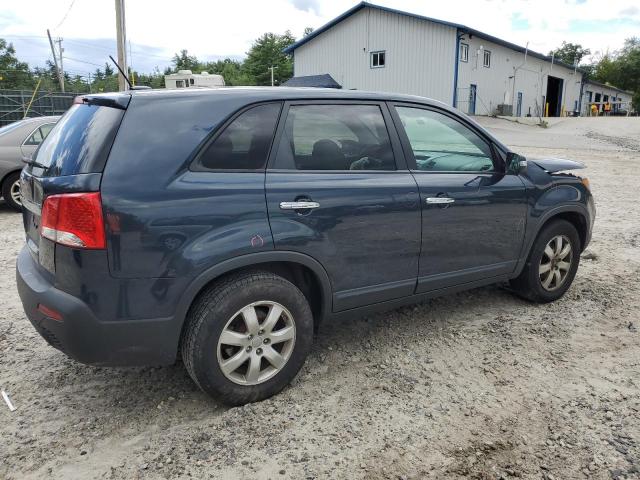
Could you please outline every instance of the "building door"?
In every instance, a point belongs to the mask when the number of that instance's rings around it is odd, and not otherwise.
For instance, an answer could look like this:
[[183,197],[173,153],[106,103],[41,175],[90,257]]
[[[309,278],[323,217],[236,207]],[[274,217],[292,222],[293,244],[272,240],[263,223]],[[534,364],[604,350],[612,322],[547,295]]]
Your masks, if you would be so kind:
[[406,168],[399,141],[391,122],[385,103],[335,102],[331,103],[300,101],[285,105],[266,176],[266,196],[270,222],[276,250],[302,253],[319,261],[325,268],[333,288],[333,310],[339,311],[411,295],[415,289],[421,240],[421,212],[417,185],[412,175]]
[[494,153],[488,140],[478,131],[455,116],[441,110],[400,104],[395,106],[397,117],[396,125],[400,132],[405,152],[412,156],[406,159],[418,184],[422,208],[422,246],[420,255],[417,293],[425,292],[511,273],[515,269],[522,245],[527,208],[524,184],[518,175],[507,173],[502,159]]
[[556,117],[561,115],[562,103],[563,79],[551,76],[547,76],[547,91],[546,98],[547,106],[546,115],[552,117]]
[[517,101],[516,116],[519,117],[521,116],[522,112],[522,104],[523,96],[522,92],[518,92],[517,97]]
[[469,95],[469,99],[468,114],[471,115],[475,115],[476,111],[477,86],[475,84],[471,84],[470,87]]

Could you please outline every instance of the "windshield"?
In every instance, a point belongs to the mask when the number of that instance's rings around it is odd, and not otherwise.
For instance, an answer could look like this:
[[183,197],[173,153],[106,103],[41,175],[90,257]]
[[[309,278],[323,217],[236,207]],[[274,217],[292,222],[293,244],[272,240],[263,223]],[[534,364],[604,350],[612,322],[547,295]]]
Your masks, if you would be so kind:
[[40,146],[33,159],[37,164],[35,171],[42,171],[44,176],[61,176],[102,171],[108,154],[121,121],[124,111],[119,109],[103,106],[76,104],[62,117]]

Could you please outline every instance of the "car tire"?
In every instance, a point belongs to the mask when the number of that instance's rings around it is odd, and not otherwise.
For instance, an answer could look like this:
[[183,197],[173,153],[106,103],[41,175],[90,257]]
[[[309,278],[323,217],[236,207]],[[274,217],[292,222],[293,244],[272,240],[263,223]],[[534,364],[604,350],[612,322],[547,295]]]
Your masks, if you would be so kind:
[[275,395],[288,385],[303,365],[310,350],[313,338],[313,316],[307,299],[296,286],[284,278],[269,272],[258,271],[229,276],[208,288],[193,304],[187,317],[181,347],[183,361],[188,372],[197,385],[206,393],[226,404],[235,406],[262,400]]
[[567,221],[559,219],[545,225],[534,242],[523,270],[517,278],[511,281],[511,285],[517,294],[526,299],[538,303],[546,303],[554,301],[562,297],[568,289],[573,281],[579,265],[581,246],[580,238],[575,227]]
[[[18,211],[22,211],[22,206],[19,195],[19,190],[20,172],[15,172],[8,175],[5,179],[2,185],[2,196],[6,204],[12,209]],[[18,195],[16,198],[16,189],[17,188]]]

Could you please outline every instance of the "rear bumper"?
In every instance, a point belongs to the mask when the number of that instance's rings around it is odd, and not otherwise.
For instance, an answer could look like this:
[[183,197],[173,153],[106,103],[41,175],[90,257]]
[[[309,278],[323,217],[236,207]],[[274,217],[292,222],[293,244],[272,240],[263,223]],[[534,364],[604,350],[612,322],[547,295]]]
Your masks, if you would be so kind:
[[[119,321],[103,322],[98,319],[87,303],[56,288],[39,273],[39,269],[25,245],[17,258],[16,273],[18,291],[26,314],[35,328],[50,345],[78,361],[86,364],[118,366],[167,365],[175,362],[177,343],[180,329],[172,318],[129,321]],[[53,319],[38,310],[39,303],[63,316],[61,320]]]

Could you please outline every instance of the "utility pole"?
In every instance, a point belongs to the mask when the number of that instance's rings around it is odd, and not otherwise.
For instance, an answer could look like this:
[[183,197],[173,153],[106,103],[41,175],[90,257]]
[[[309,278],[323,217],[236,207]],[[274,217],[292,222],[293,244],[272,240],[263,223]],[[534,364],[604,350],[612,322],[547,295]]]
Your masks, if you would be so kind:
[[55,41],[55,43],[58,43],[59,62],[60,68],[60,75],[62,79],[62,84],[61,88],[63,93],[65,92],[64,85],[64,75],[63,58],[63,54],[64,48],[63,50],[62,43],[63,39],[59,37]]
[[[64,92],[64,78],[63,73],[59,65],[58,60],[58,56],[56,53],[50,33],[49,29],[47,29],[47,33],[50,45],[57,74],[60,86],[62,92]],[[60,60],[62,59],[62,55],[60,55]],[[60,39],[60,45],[62,40]]]
[[[126,44],[127,46],[126,35],[125,8],[125,0],[115,0],[116,16],[117,51],[118,63],[123,73],[128,71],[127,63]],[[127,83],[123,74],[120,71],[118,75],[119,90],[123,91],[127,90]]]
[[274,85],[274,66],[272,66],[268,68],[270,70],[271,74],[271,84],[272,88]]

